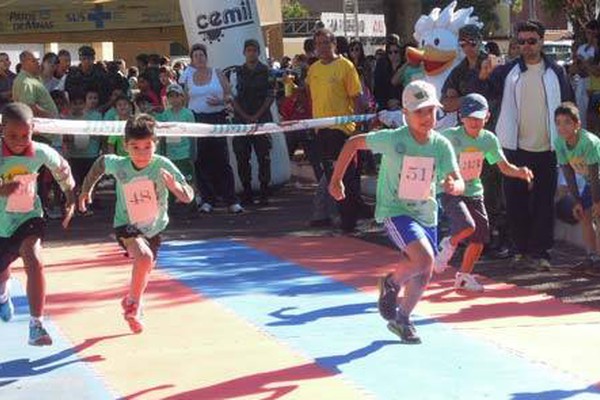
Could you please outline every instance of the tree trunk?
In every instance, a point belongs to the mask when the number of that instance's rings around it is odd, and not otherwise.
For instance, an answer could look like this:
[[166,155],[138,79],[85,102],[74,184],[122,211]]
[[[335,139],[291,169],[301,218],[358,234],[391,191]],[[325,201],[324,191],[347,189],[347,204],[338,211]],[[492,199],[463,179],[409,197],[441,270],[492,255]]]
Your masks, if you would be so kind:
[[422,15],[422,0],[382,0],[387,32],[388,34],[395,33],[399,35],[402,43],[406,43],[413,40],[414,26],[419,17]]

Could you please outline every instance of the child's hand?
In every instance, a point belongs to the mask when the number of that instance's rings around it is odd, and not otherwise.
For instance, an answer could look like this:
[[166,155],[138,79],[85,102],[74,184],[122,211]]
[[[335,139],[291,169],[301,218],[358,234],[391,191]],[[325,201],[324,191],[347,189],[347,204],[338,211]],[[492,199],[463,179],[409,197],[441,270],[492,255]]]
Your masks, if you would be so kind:
[[167,187],[170,191],[175,191],[176,189],[177,183],[175,180],[174,176],[166,170],[162,168],[160,170],[161,177],[163,181]]
[[519,173],[518,177],[523,180],[524,180],[529,183],[531,183],[532,182],[534,177],[532,172],[529,168],[525,167],[520,167],[519,169]]
[[582,204],[578,202],[574,207],[573,210],[573,215],[576,220],[581,221],[584,217],[584,210]]
[[340,180],[332,180],[329,185],[328,189],[330,194],[336,201],[340,201],[344,199],[345,197],[345,188],[343,182]]
[[87,205],[91,204],[92,202],[92,196],[91,192],[86,193],[82,192],[79,197],[78,202],[78,208],[80,212],[85,213],[87,210]]
[[445,193],[452,195],[457,195],[457,189],[455,184],[455,180],[450,174],[442,183],[443,188]]
[[21,182],[17,181],[9,181],[11,182],[0,183],[0,197],[7,197],[11,195],[17,191],[21,185]]
[[62,223],[63,229],[67,229],[74,214],[75,209],[76,199],[74,192],[70,190],[65,193],[65,215]]

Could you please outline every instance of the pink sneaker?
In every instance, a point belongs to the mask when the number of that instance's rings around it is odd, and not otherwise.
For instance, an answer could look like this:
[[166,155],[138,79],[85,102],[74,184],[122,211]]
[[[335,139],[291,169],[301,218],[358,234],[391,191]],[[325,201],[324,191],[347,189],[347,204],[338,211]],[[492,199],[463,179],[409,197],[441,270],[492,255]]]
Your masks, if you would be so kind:
[[124,318],[128,323],[130,328],[133,333],[138,334],[143,331],[143,324],[141,320],[141,308],[137,302],[132,302],[126,297],[121,300],[121,305],[123,309],[123,314]]

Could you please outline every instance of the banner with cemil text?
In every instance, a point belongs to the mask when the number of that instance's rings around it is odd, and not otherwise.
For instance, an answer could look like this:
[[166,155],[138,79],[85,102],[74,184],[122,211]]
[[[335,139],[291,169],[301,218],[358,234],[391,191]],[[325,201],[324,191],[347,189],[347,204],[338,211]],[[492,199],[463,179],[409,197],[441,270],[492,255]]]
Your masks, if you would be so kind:
[[180,7],[189,47],[196,43],[202,43],[208,47],[208,62],[210,66],[222,69],[236,65],[244,64],[243,47],[244,41],[248,39],[254,39],[259,42],[261,49],[261,54],[263,58],[265,53],[259,14],[257,10],[256,0],[180,0]]

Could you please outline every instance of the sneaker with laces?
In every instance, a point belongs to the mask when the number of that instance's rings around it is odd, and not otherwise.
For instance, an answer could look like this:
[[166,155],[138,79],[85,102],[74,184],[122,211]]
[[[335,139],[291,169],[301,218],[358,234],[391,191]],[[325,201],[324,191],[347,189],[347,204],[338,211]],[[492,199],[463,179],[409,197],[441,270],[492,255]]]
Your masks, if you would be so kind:
[[10,299],[10,295],[5,303],[0,303],[0,319],[5,322],[8,322],[13,318],[14,314],[14,305],[11,298]]
[[207,213],[207,214],[212,212],[213,208],[210,204],[205,202],[205,203],[202,204],[199,209],[201,213]]
[[50,336],[46,330],[41,323],[32,323],[29,327],[29,337],[28,344],[34,346],[47,346],[52,345],[52,340]]
[[470,274],[467,273],[457,272],[455,280],[454,288],[458,290],[464,290],[474,292],[478,292],[480,293],[484,291],[484,287]]
[[133,333],[138,334],[143,331],[143,324],[141,320],[141,308],[139,305],[139,303],[130,301],[127,297],[122,299],[121,304],[123,310],[123,314],[124,318],[128,323],[130,328]]
[[393,282],[391,273],[384,277],[380,278],[378,282],[379,295],[378,302],[378,309],[381,316],[387,321],[394,320],[396,316],[396,303],[398,294],[401,288]]
[[236,203],[229,206],[229,212],[235,214],[239,214],[244,212],[244,209],[240,204]]
[[448,264],[454,254],[456,247],[452,245],[450,241],[450,237],[444,237],[440,243],[440,250],[435,259],[434,266],[434,271],[437,273],[442,273],[448,268]]
[[533,259],[532,265],[536,270],[541,271],[548,271],[551,269],[551,265],[550,261],[546,258],[535,258],[537,259]]
[[396,335],[401,339],[402,343],[409,344],[421,344],[421,340],[417,333],[416,329],[413,323],[409,321],[403,321],[393,320],[389,321],[387,326],[388,330]]

